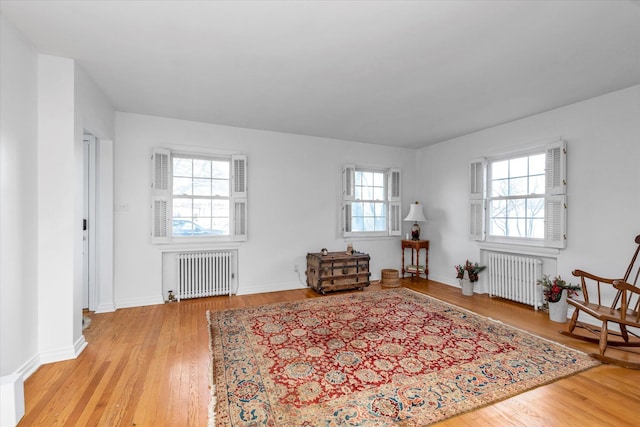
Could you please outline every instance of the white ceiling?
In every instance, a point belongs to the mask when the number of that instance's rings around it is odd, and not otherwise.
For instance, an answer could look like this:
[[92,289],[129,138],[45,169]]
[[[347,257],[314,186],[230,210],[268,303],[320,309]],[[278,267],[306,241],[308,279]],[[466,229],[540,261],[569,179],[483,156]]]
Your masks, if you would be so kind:
[[34,44],[39,52],[73,58],[85,69],[118,110],[219,124],[405,147],[421,147],[620,89],[640,84],[640,6],[637,0],[573,1],[110,1],[1,1],[0,12]]

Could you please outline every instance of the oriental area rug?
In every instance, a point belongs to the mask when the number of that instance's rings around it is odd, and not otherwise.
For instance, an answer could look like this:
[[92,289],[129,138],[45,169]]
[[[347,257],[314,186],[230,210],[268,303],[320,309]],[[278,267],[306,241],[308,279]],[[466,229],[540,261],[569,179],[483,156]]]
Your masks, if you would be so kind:
[[423,426],[509,397],[599,364],[584,354],[405,288],[334,295],[297,301],[207,313],[210,328],[212,360],[212,395],[210,411],[210,426],[383,426],[397,424],[405,426]]

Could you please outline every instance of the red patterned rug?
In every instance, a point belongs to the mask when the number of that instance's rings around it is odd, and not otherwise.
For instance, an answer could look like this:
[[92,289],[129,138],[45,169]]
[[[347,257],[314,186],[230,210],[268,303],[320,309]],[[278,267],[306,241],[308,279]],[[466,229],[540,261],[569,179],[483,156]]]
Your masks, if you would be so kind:
[[208,313],[210,327],[213,371],[211,426],[315,426],[319,425],[382,426],[398,423],[408,426],[423,426],[514,395],[599,364],[586,355],[407,289],[402,288],[335,295],[256,307]]

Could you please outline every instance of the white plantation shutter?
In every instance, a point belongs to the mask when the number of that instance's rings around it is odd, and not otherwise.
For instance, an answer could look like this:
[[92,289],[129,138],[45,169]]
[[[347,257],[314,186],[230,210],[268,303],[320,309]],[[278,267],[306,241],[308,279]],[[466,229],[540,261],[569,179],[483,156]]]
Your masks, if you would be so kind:
[[237,241],[245,241],[248,239],[247,228],[247,157],[244,155],[232,155],[232,186],[231,209],[232,207],[231,217],[232,223],[230,228],[233,239]]
[[152,227],[151,234],[153,243],[165,243],[170,241],[171,233],[171,183],[171,155],[170,150],[164,149],[154,149],[151,159],[152,163],[151,171],[152,173],[152,180],[151,184],[152,192]]
[[472,159],[469,164],[469,235],[472,240],[484,241],[485,235],[484,229],[485,219],[484,210],[485,205],[486,165],[486,158]]
[[553,195],[545,197],[545,246],[549,247],[560,248],[566,247],[566,225],[567,203],[567,199],[565,195]]
[[388,173],[388,221],[388,225],[389,235],[393,236],[397,236],[401,235],[402,218],[401,217],[401,169],[391,168]]
[[545,188],[545,246],[557,248],[565,248],[567,239],[566,232],[567,207],[566,188],[567,184],[566,175],[566,169],[567,149],[565,141],[561,140],[549,144],[545,148]]
[[350,164],[344,165],[342,173],[343,177],[343,200],[354,201],[355,183],[355,166]]
[[483,158],[479,159],[475,159],[470,161],[469,168],[469,190],[470,198],[475,199],[480,199],[484,198],[485,188],[485,181],[486,159]]
[[351,203],[354,199],[355,187],[355,165],[349,164],[343,165],[342,176],[343,189],[342,196],[342,213],[341,217],[342,229],[342,233],[344,237],[348,237],[352,235],[351,210]]
[[485,201],[481,199],[470,199],[469,202],[469,211],[470,215],[469,228],[469,233],[470,237],[474,240],[484,240],[484,207]]
[[547,195],[560,194],[566,194],[566,142],[560,139],[559,141],[549,144],[545,148],[545,187],[546,185],[545,192]]

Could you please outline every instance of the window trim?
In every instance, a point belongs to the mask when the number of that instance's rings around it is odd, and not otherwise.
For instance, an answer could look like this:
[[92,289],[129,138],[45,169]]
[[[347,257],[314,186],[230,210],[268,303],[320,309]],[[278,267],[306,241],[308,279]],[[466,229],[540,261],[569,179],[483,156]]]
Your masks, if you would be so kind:
[[[345,164],[342,170],[342,181],[343,187],[341,213],[340,216],[341,232],[344,238],[377,238],[401,235],[401,227],[402,223],[401,212],[401,172],[400,168],[365,165]],[[386,210],[386,231],[361,231],[356,232],[351,230],[351,221],[352,203],[357,201],[355,198],[355,170],[362,171],[385,172],[385,197],[384,201]]]
[[[219,242],[244,241],[248,240],[247,231],[247,159],[245,154],[228,154],[203,150],[196,151],[192,149],[186,150],[155,147],[152,152],[151,160],[151,241],[155,244],[165,244],[170,243],[183,244],[199,244],[209,242]],[[173,156],[187,158],[228,159],[230,163],[231,180],[230,185],[230,234],[222,236],[172,236],[172,229],[173,220],[172,213],[173,194],[172,187],[172,162]]]
[[[469,165],[469,235],[472,240],[498,244],[552,248],[562,249],[566,247],[567,232],[566,158],[567,154],[566,143],[562,138],[552,142],[518,151],[500,154],[487,158],[471,159]],[[498,236],[489,236],[488,232],[490,219],[488,189],[490,176],[488,170],[490,163],[498,161],[541,153],[545,153],[545,193],[535,195],[544,198],[545,209],[544,226],[544,238],[529,238]]]

